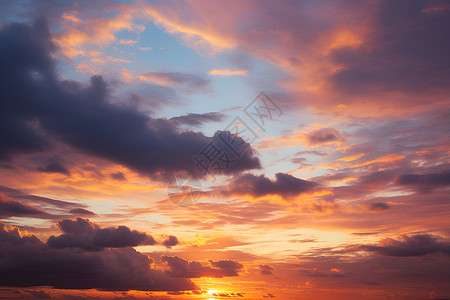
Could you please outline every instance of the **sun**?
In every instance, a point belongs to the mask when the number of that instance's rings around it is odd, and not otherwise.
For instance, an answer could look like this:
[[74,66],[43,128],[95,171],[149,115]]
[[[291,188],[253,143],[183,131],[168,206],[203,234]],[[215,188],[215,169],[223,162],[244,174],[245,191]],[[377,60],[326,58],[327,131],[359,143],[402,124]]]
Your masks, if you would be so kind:
[[210,289],[210,291],[209,289],[207,293],[209,293],[207,294],[213,296],[217,295],[218,291],[214,289]]

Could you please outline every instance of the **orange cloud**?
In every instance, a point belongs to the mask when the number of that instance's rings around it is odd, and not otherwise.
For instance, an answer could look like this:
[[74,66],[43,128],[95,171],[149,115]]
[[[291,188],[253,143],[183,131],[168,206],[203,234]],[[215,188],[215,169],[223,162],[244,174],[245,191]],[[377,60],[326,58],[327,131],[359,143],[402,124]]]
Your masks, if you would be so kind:
[[[122,6],[124,9],[113,17],[109,18],[94,17],[76,22],[74,26],[65,31],[63,31],[55,36],[54,40],[66,57],[72,58],[79,55],[88,55],[92,47],[104,46],[117,41],[116,33],[125,30],[139,32],[144,29],[143,25],[134,23],[135,14],[133,15],[134,8],[130,6]],[[122,40],[118,42],[131,44],[135,41]],[[74,19],[68,16],[66,18]]]
[[91,59],[92,62],[101,63],[101,64],[110,63],[131,63],[131,61],[130,60],[126,60],[121,58],[117,58],[110,56],[105,57],[107,58],[98,58],[98,57]]
[[236,75],[240,76],[244,76],[248,75],[248,70],[232,69],[226,68],[228,69],[214,69],[209,72],[210,75],[217,76],[236,76]]
[[139,42],[137,41],[126,39],[120,39],[119,42],[121,44],[129,45],[133,45]]

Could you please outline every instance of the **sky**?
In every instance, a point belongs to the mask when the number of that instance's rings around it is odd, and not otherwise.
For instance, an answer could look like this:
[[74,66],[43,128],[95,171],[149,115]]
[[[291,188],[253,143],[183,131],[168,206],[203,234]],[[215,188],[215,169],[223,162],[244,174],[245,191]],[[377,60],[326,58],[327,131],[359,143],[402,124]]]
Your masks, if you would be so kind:
[[208,1],[199,0],[155,1],[19,1],[0,1],[0,299],[185,299],[408,299],[450,299],[450,100],[450,2],[437,0]]

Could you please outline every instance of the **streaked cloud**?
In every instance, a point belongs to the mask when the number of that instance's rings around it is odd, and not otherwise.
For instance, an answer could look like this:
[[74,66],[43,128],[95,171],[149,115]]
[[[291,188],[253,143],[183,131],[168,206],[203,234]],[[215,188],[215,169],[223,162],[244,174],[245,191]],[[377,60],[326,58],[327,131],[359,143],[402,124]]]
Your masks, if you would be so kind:
[[209,72],[210,75],[217,76],[244,76],[248,75],[248,70],[235,69],[231,69],[227,68],[228,69],[214,69],[210,71]]

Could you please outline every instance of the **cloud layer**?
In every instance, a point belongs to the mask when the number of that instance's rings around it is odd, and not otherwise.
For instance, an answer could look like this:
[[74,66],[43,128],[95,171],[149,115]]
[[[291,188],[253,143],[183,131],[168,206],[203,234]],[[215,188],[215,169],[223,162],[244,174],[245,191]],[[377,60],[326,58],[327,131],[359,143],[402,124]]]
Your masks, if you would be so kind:
[[[1,29],[0,36],[1,45],[0,56],[4,69],[0,76],[1,94],[1,126],[3,134],[0,138],[0,160],[10,160],[15,153],[29,153],[50,150],[55,141],[64,143],[82,152],[121,164],[142,174],[158,178],[165,178],[177,173],[188,173],[202,175],[203,170],[196,168],[193,159],[213,139],[192,131],[179,131],[172,121],[165,119],[154,119],[130,107],[111,104],[109,100],[110,88],[101,76],[93,76],[87,86],[75,81],[58,81],[54,71],[54,62],[51,56],[53,49],[51,37],[45,22],[41,20],[33,27],[17,24],[10,25]],[[260,164],[250,147],[231,167],[223,171],[233,173],[249,169],[260,168]],[[41,171],[69,173],[60,167],[49,165]]]
[[[0,222],[0,277],[2,285],[18,287],[43,286],[50,286],[61,289],[92,289],[120,291],[125,290],[164,290],[168,291],[175,290],[190,290],[197,289],[196,285],[187,279],[175,279],[163,272],[151,268],[152,260],[147,256],[129,247],[125,248],[109,248],[96,252],[77,251],[71,248],[63,249],[55,249],[43,243],[33,235],[22,235],[17,228],[8,228]],[[117,231],[113,233],[109,231],[106,238],[100,241],[101,247],[124,246],[129,242],[129,233],[119,237],[122,233]],[[91,225],[77,220],[76,223],[61,222],[60,226],[73,234],[84,234],[88,229],[94,230]]]

